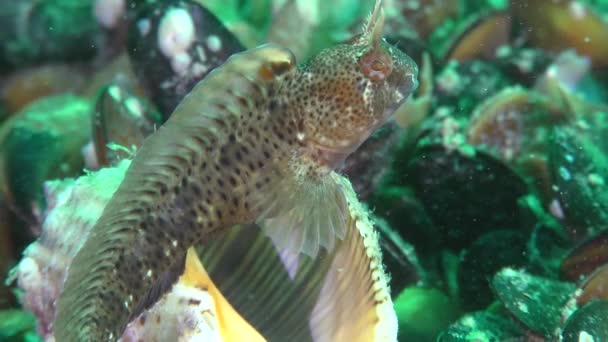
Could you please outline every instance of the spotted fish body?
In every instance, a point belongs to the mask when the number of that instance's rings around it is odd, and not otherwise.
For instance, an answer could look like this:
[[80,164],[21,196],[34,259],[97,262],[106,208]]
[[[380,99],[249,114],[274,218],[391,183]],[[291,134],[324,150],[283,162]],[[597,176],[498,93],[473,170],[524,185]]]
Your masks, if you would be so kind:
[[56,341],[107,341],[119,338],[127,323],[164,294],[182,272],[187,248],[210,239],[239,224],[258,223],[278,248],[315,257],[322,249],[330,250],[346,233],[345,220],[348,210],[341,183],[333,170],[370,135],[416,87],[417,68],[411,59],[379,38],[383,15],[377,7],[362,35],[349,43],[325,50],[306,64],[298,67],[291,52],[278,46],[267,45],[235,55],[200,82],[176,109],[172,116],[160,129],[147,139],[129,167],[124,179],[70,267],[63,291],[58,301],[54,328]]

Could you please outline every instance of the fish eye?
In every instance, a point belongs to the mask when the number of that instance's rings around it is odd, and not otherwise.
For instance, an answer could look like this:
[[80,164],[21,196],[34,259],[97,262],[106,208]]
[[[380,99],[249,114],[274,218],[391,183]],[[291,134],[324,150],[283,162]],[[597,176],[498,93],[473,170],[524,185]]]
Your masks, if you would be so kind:
[[370,64],[371,69],[375,71],[382,71],[385,69],[385,65],[381,60],[377,59],[374,59]]
[[377,82],[383,81],[385,79],[391,74],[393,66],[390,54],[382,49],[375,49],[365,53],[360,57],[359,64],[362,72],[364,76],[372,81]]

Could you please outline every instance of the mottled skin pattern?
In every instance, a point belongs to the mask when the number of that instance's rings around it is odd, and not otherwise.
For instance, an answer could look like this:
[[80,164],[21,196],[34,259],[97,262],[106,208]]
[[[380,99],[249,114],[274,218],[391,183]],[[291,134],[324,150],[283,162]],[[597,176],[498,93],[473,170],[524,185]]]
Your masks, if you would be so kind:
[[290,177],[298,184],[312,184],[322,180],[368,137],[416,87],[417,68],[411,59],[379,38],[383,15],[376,10],[362,36],[352,42],[326,50],[306,64],[296,69],[293,54],[277,46],[266,46],[235,55],[201,82],[180,105],[165,125],[147,139],[133,161],[123,181],[72,264],[62,293],[58,301],[54,327],[56,341],[113,341],[120,337],[127,323],[167,291],[183,270],[185,253],[188,247],[217,235],[238,224],[256,222],[261,209],[254,202],[274,182]]

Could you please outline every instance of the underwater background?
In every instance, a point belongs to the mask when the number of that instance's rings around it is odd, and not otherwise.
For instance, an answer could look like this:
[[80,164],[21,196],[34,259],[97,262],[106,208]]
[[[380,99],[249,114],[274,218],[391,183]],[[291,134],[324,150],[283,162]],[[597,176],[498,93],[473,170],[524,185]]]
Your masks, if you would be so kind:
[[[347,159],[340,173],[347,176],[360,202],[350,212],[365,212],[359,222],[376,231],[401,341],[608,341],[608,69],[608,0],[383,0],[385,40],[414,59],[419,69],[417,91]],[[324,49],[350,40],[359,33],[374,6],[374,1],[344,0],[0,0],[0,279],[0,341],[52,340],[52,320],[65,272],[84,237],[82,229],[92,226],[123,177],[126,166],[146,137],[163,124],[196,83],[235,54],[270,41],[290,49],[300,64]],[[213,245],[189,258],[178,287],[198,286],[206,289],[195,296],[199,311],[212,313],[191,326],[162,325],[140,318],[122,341],[209,340],[254,340],[287,333],[277,327],[297,312],[271,306],[299,300],[302,294],[287,285],[281,285],[277,302],[249,300],[238,284],[259,279],[236,267],[240,264],[261,279],[304,287],[332,265],[305,264],[311,278],[278,277],[277,265],[291,263],[262,243],[243,255],[233,256],[259,237],[239,231],[225,238],[232,246]],[[246,318],[228,319],[215,311],[227,310],[223,299],[248,302],[239,311]],[[172,320],[174,313],[151,307],[149,316]],[[178,295],[159,304],[178,309],[185,305]],[[279,318],[263,320],[267,311]],[[219,261],[217,255],[233,255]]]

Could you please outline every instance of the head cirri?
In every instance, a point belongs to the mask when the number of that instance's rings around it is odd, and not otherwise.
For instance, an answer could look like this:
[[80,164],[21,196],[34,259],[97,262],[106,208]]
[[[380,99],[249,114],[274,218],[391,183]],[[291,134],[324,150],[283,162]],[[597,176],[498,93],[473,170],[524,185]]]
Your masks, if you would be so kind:
[[302,118],[298,139],[314,151],[314,155],[320,162],[333,168],[341,164],[346,157],[360,146],[374,130],[386,122],[399,105],[408,98],[417,87],[418,68],[415,62],[408,56],[382,39],[381,35],[384,19],[384,14],[378,3],[364,27],[363,33],[353,38],[350,42],[324,50],[301,67],[300,74],[291,90],[290,98],[295,99],[297,110]]

